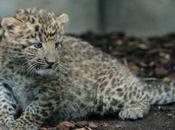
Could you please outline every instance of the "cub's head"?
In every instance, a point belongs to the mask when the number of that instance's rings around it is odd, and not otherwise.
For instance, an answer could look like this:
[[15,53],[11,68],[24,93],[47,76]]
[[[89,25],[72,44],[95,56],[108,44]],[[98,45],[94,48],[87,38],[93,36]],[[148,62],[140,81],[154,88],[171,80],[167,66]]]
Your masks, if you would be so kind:
[[24,9],[18,10],[15,16],[13,17],[4,17],[1,22],[1,25],[4,32],[3,35],[5,41],[7,41],[8,45],[8,58],[13,61],[16,65],[26,73],[31,74],[35,74],[44,75],[51,74],[55,72],[62,66],[61,60],[62,50],[62,42],[64,31],[64,24],[68,22],[68,15],[66,14],[62,14],[58,16],[57,16],[52,12],[47,11],[42,9],[30,8],[32,9]]

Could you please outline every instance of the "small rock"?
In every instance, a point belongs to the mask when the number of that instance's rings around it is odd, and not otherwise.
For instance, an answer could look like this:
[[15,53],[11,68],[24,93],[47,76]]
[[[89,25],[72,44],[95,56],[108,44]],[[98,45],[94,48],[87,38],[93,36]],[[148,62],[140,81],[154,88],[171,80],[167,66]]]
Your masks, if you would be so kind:
[[65,121],[60,123],[56,126],[57,130],[71,130],[69,129],[75,127],[75,123],[73,122],[71,122]]
[[90,128],[97,128],[98,127],[94,122],[90,122],[89,125]]
[[163,78],[162,82],[165,83],[169,83],[173,80],[169,77],[164,77],[166,78]]
[[133,63],[129,63],[128,66],[133,73],[137,75],[140,73],[140,69],[137,65]]
[[168,113],[167,115],[168,117],[172,117],[174,115],[172,113]]
[[108,127],[108,123],[103,123],[103,127]]
[[88,128],[78,128],[74,130],[91,130],[93,129],[86,127]]
[[143,43],[139,43],[141,44],[138,44],[138,47],[142,49],[148,49],[149,48],[147,44]]
[[122,126],[118,124],[117,124],[113,127],[118,128],[122,128]]
[[168,70],[163,67],[156,67],[155,70],[155,74],[158,76],[164,76],[168,74],[169,73]]
[[49,130],[46,128],[42,128],[39,130]]

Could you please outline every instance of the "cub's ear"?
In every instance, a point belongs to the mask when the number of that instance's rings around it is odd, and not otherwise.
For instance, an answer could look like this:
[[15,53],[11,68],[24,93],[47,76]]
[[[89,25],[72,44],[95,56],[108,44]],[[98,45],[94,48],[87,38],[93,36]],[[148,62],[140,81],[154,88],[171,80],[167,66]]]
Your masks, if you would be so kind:
[[67,14],[63,13],[64,14],[59,15],[56,20],[57,20],[57,22],[62,32],[64,33],[64,24],[68,22],[69,20],[69,16]]
[[9,32],[13,33],[14,32],[19,32],[23,30],[25,25],[23,22],[13,17],[4,17],[1,22],[1,26],[6,30]]
[[68,14],[62,13],[64,14],[62,14],[57,17],[57,22],[60,24],[64,24],[68,22],[69,21],[69,17]]

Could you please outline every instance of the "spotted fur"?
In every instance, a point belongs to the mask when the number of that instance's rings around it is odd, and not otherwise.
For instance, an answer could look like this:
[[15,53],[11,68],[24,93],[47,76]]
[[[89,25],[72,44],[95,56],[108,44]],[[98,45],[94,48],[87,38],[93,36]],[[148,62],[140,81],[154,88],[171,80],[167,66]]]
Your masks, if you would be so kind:
[[[1,22],[1,26],[0,59],[0,65],[1,69],[0,74],[0,123],[2,126],[0,129],[21,130],[37,130],[42,125],[44,121],[52,116],[55,111],[57,120],[79,119],[85,117],[92,112],[98,113],[102,115],[110,111],[115,113],[118,112],[121,119],[136,119],[141,118],[148,113],[151,104],[166,104],[175,101],[175,88],[173,84],[168,86],[155,84],[146,84],[136,77],[124,66],[115,58],[95,48],[88,43],[76,38],[64,36],[64,25],[68,20],[68,16],[64,14],[57,16],[52,12],[40,9],[31,8],[33,9],[24,9],[17,11],[16,15],[12,17],[4,17]],[[16,117],[16,106],[21,106],[24,111],[20,117]]]

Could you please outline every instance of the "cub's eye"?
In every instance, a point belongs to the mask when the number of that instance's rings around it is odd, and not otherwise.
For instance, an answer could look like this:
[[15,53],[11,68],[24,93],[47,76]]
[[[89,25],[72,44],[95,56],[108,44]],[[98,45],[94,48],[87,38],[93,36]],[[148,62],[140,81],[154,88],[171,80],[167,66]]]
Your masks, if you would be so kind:
[[61,43],[60,42],[56,42],[55,44],[55,48],[57,48],[61,47]]
[[36,48],[42,48],[43,44],[42,46],[42,43],[35,43],[34,46]]

